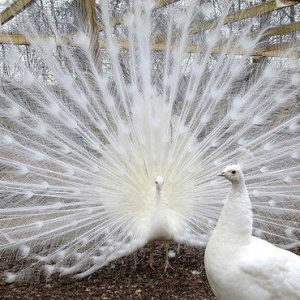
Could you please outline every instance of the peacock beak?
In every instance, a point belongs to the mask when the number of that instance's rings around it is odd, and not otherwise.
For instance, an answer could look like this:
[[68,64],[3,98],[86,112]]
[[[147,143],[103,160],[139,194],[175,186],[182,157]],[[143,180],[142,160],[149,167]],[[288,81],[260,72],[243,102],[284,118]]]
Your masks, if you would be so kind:
[[225,176],[225,172],[221,172],[216,175],[218,176]]

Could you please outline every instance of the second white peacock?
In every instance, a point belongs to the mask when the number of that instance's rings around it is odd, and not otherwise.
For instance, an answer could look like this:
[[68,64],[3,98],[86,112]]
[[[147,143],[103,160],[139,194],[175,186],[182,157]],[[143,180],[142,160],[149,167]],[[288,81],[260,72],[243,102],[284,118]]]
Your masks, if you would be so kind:
[[239,165],[232,165],[225,168],[219,175],[224,177],[232,183],[231,189],[228,195],[216,227],[210,239],[205,252],[205,266],[206,272],[211,288],[218,299],[223,300],[251,300],[255,299],[264,300],[273,300],[277,299],[292,300],[300,300],[300,257],[286,250],[278,248],[264,240],[252,236],[252,226],[253,220],[251,204],[245,184],[244,176]]

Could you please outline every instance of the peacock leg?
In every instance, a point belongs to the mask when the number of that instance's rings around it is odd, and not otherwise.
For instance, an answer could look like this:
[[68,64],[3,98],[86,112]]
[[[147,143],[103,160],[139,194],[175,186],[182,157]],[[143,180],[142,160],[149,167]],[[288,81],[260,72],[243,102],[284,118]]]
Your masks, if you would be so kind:
[[136,270],[138,261],[138,250],[134,252],[133,255],[134,265],[133,266],[133,270]]
[[169,260],[169,242],[166,242],[165,245],[165,258],[164,271],[167,272],[165,271],[169,268],[173,269],[174,268],[170,265]]
[[149,264],[152,269],[154,269],[153,264],[154,264],[153,251],[153,245],[151,241],[150,246],[150,251]]

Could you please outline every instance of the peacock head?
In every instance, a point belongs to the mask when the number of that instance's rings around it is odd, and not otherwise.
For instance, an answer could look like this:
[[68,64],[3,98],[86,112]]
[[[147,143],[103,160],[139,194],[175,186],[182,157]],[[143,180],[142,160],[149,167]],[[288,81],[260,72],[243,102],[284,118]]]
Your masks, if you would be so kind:
[[226,166],[222,172],[216,175],[224,177],[230,181],[233,182],[240,182],[244,180],[244,176],[241,168],[240,165],[229,165],[231,166]]
[[160,176],[157,177],[155,182],[157,191],[160,191],[158,192],[162,191],[163,186],[164,182],[163,178]]

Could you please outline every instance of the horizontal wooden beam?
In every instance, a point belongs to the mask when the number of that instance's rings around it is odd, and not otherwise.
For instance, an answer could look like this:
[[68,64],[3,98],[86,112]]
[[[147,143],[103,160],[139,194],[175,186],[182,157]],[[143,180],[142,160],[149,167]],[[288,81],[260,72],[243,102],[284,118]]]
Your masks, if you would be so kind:
[[29,45],[30,43],[29,41],[24,35],[20,34],[12,34],[0,33],[0,44],[7,44],[24,45]]
[[[291,49],[291,44],[289,43],[280,43],[276,44],[273,44],[260,48],[254,51],[257,51],[256,56],[275,57],[279,57],[283,55],[285,56],[286,55],[289,57],[293,57],[300,58],[300,50],[295,49]],[[299,42],[298,45],[299,47]]]
[[58,44],[64,44],[71,45],[73,40],[72,36],[59,36],[59,39],[57,39],[53,36],[44,36],[40,35],[36,37],[34,37],[28,38],[22,34],[14,34],[0,33],[0,44],[4,44],[25,45],[31,45],[34,40],[36,43],[49,41],[51,39],[55,39]]
[[[264,32],[263,37],[272,37],[272,36],[288,34],[293,32],[300,31],[300,21],[289,24],[287,24],[274,27],[268,29]],[[24,45],[28,45],[31,43],[30,42],[24,35],[15,33],[15,34],[0,33],[0,44],[9,44]],[[69,44],[72,39],[72,36],[61,36],[60,38],[65,42]],[[37,38],[34,40],[50,38],[49,37],[49,36],[41,36]],[[221,42],[222,45],[226,44],[227,40],[225,40]],[[254,39],[257,35],[258,34],[253,33],[253,37]],[[155,44],[161,44],[156,42]]]
[[0,25],[2,25],[9,21],[10,20],[15,16],[25,9],[27,7],[32,4],[36,0],[15,0],[11,5],[1,12],[0,17]]
[[[291,45],[288,43],[280,43],[278,44],[272,44],[268,46],[255,48],[250,55],[251,56],[275,57],[279,57],[287,55],[287,56],[300,58],[300,50],[292,50],[289,52]],[[219,46],[217,46],[212,49],[211,54],[217,55],[222,54],[238,56],[242,55],[246,52],[241,48],[226,48]],[[191,53],[201,53],[205,52],[207,48],[205,47],[193,44],[188,44],[186,48],[186,52]],[[166,51],[166,43],[161,43],[159,44],[153,44],[152,49],[156,51]]]
[[[38,44],[39,42],[46,43],[48,42],[50,38],[55,38],[48,36],[39,36],[36,38],[33,37],[29,39],[23,35],[19,34],[0,34],[0,44],[8,44],[12,43],[16,45],[30,45],[33,40]],[[263,47],[255,48],[251,54],[253,56],[278,57],[283,55],[290,49],[291,45],[290,43],[280,43],[278,44],[273,44]],[[238,47],[228,48],[219,45],[214,48],[211,53],[216,55],[223,53],[230,55],[244,55],[244,50]],[[207,48],[203,45],[187,44],[185,51],[189,53],[198,53],[205,52]],[[56,39],[57,45],[65,44],[72,46],[73,44],[73,40],[72,36],[60,36]],[[151,47],[153,51],[166,51],[166,43],[153,43]],[[130,43],[126,40],[119,40],[118,43],[120,49],[125,49],[129,50],[131,48]],[[107,40],[100,40],[99,47],[104,49],[107,48],[108,44]],[[289,55],[300,58],[300,50],[293,50]],[[176,44],[171,47],[176,47]]]

